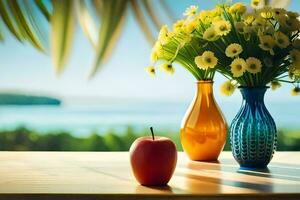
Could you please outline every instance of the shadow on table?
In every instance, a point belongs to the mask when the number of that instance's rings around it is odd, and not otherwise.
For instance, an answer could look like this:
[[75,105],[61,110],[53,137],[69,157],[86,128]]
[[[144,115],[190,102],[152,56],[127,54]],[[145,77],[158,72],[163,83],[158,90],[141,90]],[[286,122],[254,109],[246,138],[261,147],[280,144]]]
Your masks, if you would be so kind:
[[[191,169],[185,173],[176,173],[180,176],[184,176],[188,179],[197,181],[192,181],[186,180],[190,187],[196,187],[201,186],[202,183],[211,183],[215,184],[215,190],[219,191],[221,185],[223,185],[241,188],[249,189],[261,192],[273,192],[274,183],[278,187],[280,187],[283,191],[300,186],[299,170],[294,168],[289,169],[283,164],[276,163],[276,166],[270,165],[270,168],[253,170],[249,169],[243,169],[238,167],[238,165],[232,163],[231,159],[225,160],[214,162],[199,162],[191,161],[187,164],[186,168]],[[227,174],[227,176],[222,177],[221,173]],[[232,177],[228,177],[228,174],[228,173],[232,173]],[[246,175],[245,177],[241,177],[240,175]],[[215,174],[220,173],[219,177]],[[197,174],[197,171],[202,172]]]
[[158,191],[165,194],[172,194],[175,189],[175,188],[170,187],[169,185],[163,186],[149,186],[137,185],[136,188],[136,193],[144,193],[146,190],[149,191],[149,189],[155,191],[157,193]]
[[299,181],[300,183],[300,166],[298,165],[286,164],[275,162],[271,163],[269,168],[261,169],[249,169],[239,168],[238,165],[234,164],[233,163],[231,159],[223,159],[222,161],[206,162],[200,162],[190,161],[188,165],[189,170],[190,169],[197,170],[216,170],[220,169],[220,165],[222,170],[222,171],[235,173],[236,172],[242,174],[259,177],[270,178],[283,179],[281,180]]

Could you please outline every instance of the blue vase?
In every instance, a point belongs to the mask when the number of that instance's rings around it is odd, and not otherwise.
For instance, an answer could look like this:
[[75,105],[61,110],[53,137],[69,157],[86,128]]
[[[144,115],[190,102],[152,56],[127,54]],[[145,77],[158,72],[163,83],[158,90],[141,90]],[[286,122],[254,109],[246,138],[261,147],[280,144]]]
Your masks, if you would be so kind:
[[269,87],[239,87],[243,97],[242,105],[238,113],[233,120],[230,127],[230,138],[231,146],[234,158],[239,163],[241,167],[252,168],[265,168],[271,160],[274,153],[276,149],[277,141],[277,132],[275,123],[272,117],[268,111],[264,103],[264,96],[266,91]]

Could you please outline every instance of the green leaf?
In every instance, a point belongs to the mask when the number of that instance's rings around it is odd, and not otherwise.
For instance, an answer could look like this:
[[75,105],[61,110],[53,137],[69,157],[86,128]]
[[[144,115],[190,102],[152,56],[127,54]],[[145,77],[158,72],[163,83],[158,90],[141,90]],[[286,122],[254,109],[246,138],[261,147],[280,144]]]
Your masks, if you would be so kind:
[[4,40],[4,36],[2,32],[3,28],[1,22],[0,24],[0,42],[3,42]]
[[35,47],[39,50],[42,51],[44,51],[42,44],[39,39],[35,32],[35,31],[27,20],[17,0],[9,0],[8,3],[9,6],[11,10],[12,16],[13,16],[18,27],[21,32],[22,35]]
[[142,2],[146,10],[152,21],[158,30],[160,30],[160,28],[161,28],[163,24],[162,24],[154,10],[153,6],[152,5],[149,1],[150,0],[143,0]]
[[43,45],[44,47],[47,43],[48,45],[48,38],[45,28],[44,30],[43,21],[37,18],[39,17],[39,16],[37,12],[38,10],[31,7],[35,4],[32,4],[27,1],[22,1],[20,2],[24,4],[21,4],[24,9],[24,13],[27,16],[32,28],[32,31],[34,31],[39,39]]
[[96,24],[84,1],[80,0],[81,1],[76,1],[76,12],[78,17],[79,23],[83,32],[88,39],[92,46],[96,49],[97,43],[97,36],[98,34]]
[[102,13],[97,13],[102,16],[101,23],[99,34],[97,47],[96,51],[96,60],[89,77],[91,77],[95,75],[101,65],[104,61],[106,57],[108,57],[110,51],[115,44],[120,32],[120,30],[122,26],[123,19],[125,16],[126,7],[128,2],[128,0],[102,0]]
[[167,3],[167,1],[157,1],[161,6],[164,11],[164,12],[167,16],[170,21],[173,22],[174,22],[174,21],[176,18],[176,16],[174,12],[169,6]]
[[51,35],[51,47],[53,60],[56,73],[58,74],[62,72],[65,64],[69,55],[72,46],[74,33],[75,29],[75,17],[74,0],[53,0],[53,13],[50,21],[52,26]]
[[35,3],[36,5],[47,20],[50,21],[50,16],[51,18],[50,14],[49,10],[48,10],[43,1],[44,0],[35,0]]
[[142,11],[139,6],[137,2],[138,1],[132,0],[130,2],[135,16],[137,21],[145,35],[146,39],[148,40],[150,44],[153,44],[155,40],[152,33],[151,32],[150,28],[147,24],[145,17],[142,12]]
[[4,23],[8,29],[12,34],[17,39],[21,42],[25,39],[24,38],[20,32],[20,31],[14,22],[10,14],[10,11],[9,6],[8,8],[5,0],[0,0],[0,15]]

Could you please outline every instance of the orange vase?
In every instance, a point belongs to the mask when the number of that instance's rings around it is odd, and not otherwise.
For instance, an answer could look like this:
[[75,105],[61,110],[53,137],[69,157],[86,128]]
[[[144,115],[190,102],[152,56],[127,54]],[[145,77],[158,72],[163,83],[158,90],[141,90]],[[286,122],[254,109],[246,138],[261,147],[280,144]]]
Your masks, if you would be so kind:
[[227,125],[225,120],[218,106],[215,101],[213,94],[213,81],[198,81],[196,94],[193,101],[188,110],[182,122],[181,129],[181,143],[184,150],[187,154],[191,160],[202,161],[210,161],[217,160],[220,153],[223,149],[226,141],[227,131]]

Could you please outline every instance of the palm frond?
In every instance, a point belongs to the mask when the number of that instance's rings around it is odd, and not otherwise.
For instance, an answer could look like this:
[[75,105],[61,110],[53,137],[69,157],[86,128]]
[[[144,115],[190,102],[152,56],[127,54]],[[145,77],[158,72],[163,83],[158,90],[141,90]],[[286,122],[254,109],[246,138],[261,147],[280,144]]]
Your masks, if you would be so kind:
[[43,20],[38,19],[39,17],[38,13],[35,11],[38,9],[35,9],[34,4],[29,4],[24,2],[26,1],[21,1],[22,7],[24,8],[24,12],[27,16],[30,23],[33,31],[39,39],[42,44],[43,47],[48,44],[48,36],[43,26],[42,21]]
[[54,64],[55,72],[59,74],[63,71],[65,64],[70,52],[72,46],[74,33],[75,29],[75,19],[74,0],[62,0],[64,1],[57,0],[53,0],[53,14],[50,21],[52,26],[51,35],[52,55]]
[[[90,75],[91,78],[109,58],[122,32],[126,15],[126,11],[131,9],[141,29],[150,43],[153,44],[154,40],[152,31],[153,27],[148,24],[149,20],[146,20],[146,17],[150,16],[150,21],[155,25],[156,29],[160,28],[162,24],[154,7],[152,1],[148,0],[54,0],[50,1],[38,0],[0,0],[0,19],[3,23],[0,22],[8,32],[21,42],[27,41],[38,50],[45,51],[45,47],[48,42],[47,32],[43,29],[46,24],[45,21],[50,23],[51,27],[50,38],[51,52],[56,73],[62,73],[69,56],[72,45],[77,20],[84,34],[96,51],[95,63],[92,68]],[[3,41],[6,33],[1,26],[0,33],[0,41]],[[164,9],[168,9],[166,3],[159,1],[164,5]],[[42,21],[39,17],[44,16],[46,20]]]
[[[112,47],[110,46],[116,42],[114,40],[118,34],[118,29],[123,17],[124,17],[125,9],[127,5],[128,1],[126,0],[109,0],[111,1],[102,0],[103,6],[99,15],[102,15],[101,24],[99,33],[97,46],[96,53],[96,58],[95,63],[89,76],[89,77],[93,77],[98,70],[102,63],[106,55],[106,51],[110,48]],[[109,43],[114,42],[111,44]]]
[[150,29],[140,8],[136,0],[132,0],[130,1],[132,8],[133,12],[139,25],[143,32],[146,38],[151,45],[154,43],[155,39]]
[[143,0],[142,2],[149,16],[156,27],[158,31],[161,28],[162,24],[154,10],[154,7],[153,9],[151,2],[150,4],[149,0]]
[[96,0],[92,1],[92,2],[97,11],[98,16],[101,18],[103,17],[103,13],[104,1],[102,0]]
[[15,36],[15,38],[21,42],[25,39],[24,38],[20,32],[20,31],[18,27],[15,23],[11,15],[10,14],[10,10],[8,6],[7,5],[7,1],[5,0],[0,0],[0,15],[4,23],[13,36]]
[[76,12],[78,19],[80,25],[83,32],[93,47],[96,49],[97,37],[98,33],[96,25],[96,23],[90,13],[86,5],[85,1],[81,0],[77,1],[76,2]]
[[174,12],[172,11],[170,7],[167,3],[167,1],[163,0],[159,0],[161,1],[158,1],[161,6],[169,19],[169,21],[174,22],[172,21],[176,19],[176,16]]
[[4,34],[2,32],[3,28],[1,22],[0,24],[0,42],[3,42],[4,40]]
[[36,5],[47,20],[50,21],[51,16],[50,12],[47,8],[43,1],[44,0],[35,0],[35,3]]
[[9,6],[11,10],[11,12],[14,18],[16,23],[19,28],[20,32],[27,40],[28,41],[39,50],[44,52],[44,48],[40,40],[35,31],[36,31],[31,25],[28,21],[26,16],[20,5],[20,3],[16,0],[9,0],[8,3]]

